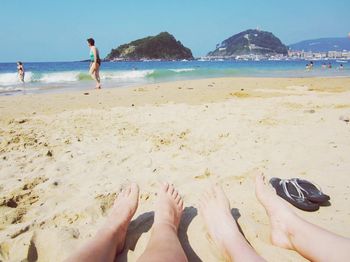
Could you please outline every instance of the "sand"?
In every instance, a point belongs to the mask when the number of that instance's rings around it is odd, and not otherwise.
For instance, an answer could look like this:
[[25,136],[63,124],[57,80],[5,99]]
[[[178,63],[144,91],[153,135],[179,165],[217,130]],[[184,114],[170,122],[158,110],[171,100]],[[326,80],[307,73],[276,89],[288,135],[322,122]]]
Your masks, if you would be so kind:
[[346,237],[350,237],[350,122],[350,78],[275,79],[251,78],[226,78],[165,83],[139,87],[84,91],[58,94],[24,95],[0,98],[0,261],[61,261],[93,235],[102,224],[120,188],[131,181],[137,182],[141,189],[139,208],[130,226],[125,250],[119,261],[135,261],[143,251],[149,238],[153,217],[153,207],[158,181],[167,181],[174,184],[182,194],[186,207],[178,234],[190,261],[218,261],[222,259],[216,249],[210,242],[196,208],[200,193],[212,183],[217,182],[222,185],[230,200],[232,211],[247,239],[260,255],[269,261],[305,261],[298,253],[273,246],[269,239],[269,221],[262,206],[258,202],[254,193],[254,173],[262,171],[268,177],[300,177],[316,182],[331,198],[331,205],[312,213],[303,212],[292,207],[298,214],[313,223]]

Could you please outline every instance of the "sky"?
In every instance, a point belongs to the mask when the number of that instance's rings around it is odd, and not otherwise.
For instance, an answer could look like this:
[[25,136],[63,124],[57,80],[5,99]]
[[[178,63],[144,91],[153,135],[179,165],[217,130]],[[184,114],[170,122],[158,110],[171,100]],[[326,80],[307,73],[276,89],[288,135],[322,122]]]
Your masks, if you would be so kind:
[[1,0],[0,7],[0,62],[27,61],[37,62],[46,61],[74,61],[88,59],[89,50],[86,43],[86,38],[93,37],[96,41],[96,45],[99,49],[102,57],[106,56],[111,49],[136,39],[166,31],[172,34],[186,46],[191,49],[195,57],[202,56],[215,49],[216,44],[241,31],[257,28],[274,33],[286,45],[305,40],[326,37],[346,37],[350,31],[350,0],[209,0],[99,0]]

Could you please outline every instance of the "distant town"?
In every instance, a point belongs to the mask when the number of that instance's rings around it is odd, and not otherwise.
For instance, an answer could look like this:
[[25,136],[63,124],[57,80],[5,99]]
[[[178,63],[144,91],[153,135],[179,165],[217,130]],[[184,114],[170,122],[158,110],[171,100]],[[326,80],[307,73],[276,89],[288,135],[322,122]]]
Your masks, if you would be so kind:
[[294,51],[290,50],[289,52],[288,50],[288,58],[297,59],[314,60],[318,60],[337,59],[346,59],[346,60],[350,59],[350,51],[345,50],[343,51],[338,51],[318,52],[310,52],[298,51]]
[[244,61],[251,60],[255,61],[264,60],[270,60],[274,61],[285,60],[310,60],[314,61],[321,60],[350,60],[350,51],[345,50],[343,51],[336,51],[318,52],[289,50],[287,55],[279,54],[248,54],[244,55],[224,56],[207,56],[196,59],[200,61],[221,60],[246,60]]

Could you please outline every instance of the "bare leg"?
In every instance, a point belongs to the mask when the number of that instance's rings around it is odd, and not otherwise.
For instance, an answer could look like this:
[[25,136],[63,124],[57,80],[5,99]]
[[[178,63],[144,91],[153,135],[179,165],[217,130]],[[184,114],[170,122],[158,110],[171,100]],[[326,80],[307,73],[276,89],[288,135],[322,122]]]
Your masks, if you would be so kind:
[[154,222],[151,237],[145,251],[140,258],[139,261],[149,261],[153,262],[162,261],[172,261],[176,262],[187,261],[186,256],[178,239],[177,232],[183,209],[183,202],[180,196],[173,186],[166,184],[161,186],[156,204]]
[[271,240],[273,244],[280,247],[297,251],[299,253],[306,258],[313,261],[350,261],[350,239],[339,236],[310,223],[296,215],[288,205],[286,202],[281,199],[273,192],[272,188],[265,184],[263,175],[258,175],[256,178],[256,195],[258,199],[264,207],[270,219],[271,227]]
[[209,191],[205,192],[200,200],[200,204],[199,208],[200,214],[204,220],[207,229],[212,239],[225,256],[227,258],[231,261],[264,261],[253,249],[247,242],[240,232],[237,225],[230,212],[230,205],[226,196],[221,187],[217,186],[213,186]]
[[100,89],[101,89],[100,76],[100,68],[98,67],[100,67],[98,64],[95,72],[95,75],[97,83],[97,88]]
[[99,75],[100,68],[99,64],[96,64],[95,73],[94,71],[95,77],[95,79],[97,83],[96,88],[97,89],[101,89],[100,78],[100,73]]
[[100,229],[94,238],[87,243],[68,259],[67,261],[114,261],[117,254],[121,252],[124,246],[127,229],[130,222],[138,206],[138,201],[139,189],[136,184],[132,184],[124,189],[118,196],[104,226]]
[[97,64],[92,64],[89,71],[90,76],[97,82],[96,87],[96,89],[101,89],[100,79],[99,70],[99,65]]

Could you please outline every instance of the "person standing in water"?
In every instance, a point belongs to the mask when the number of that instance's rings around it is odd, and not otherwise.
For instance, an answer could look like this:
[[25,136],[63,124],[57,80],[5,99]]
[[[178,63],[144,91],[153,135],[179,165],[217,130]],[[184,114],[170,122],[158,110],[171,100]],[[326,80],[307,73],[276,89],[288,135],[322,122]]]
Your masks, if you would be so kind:
[[98,49],[95,46],[95,42],[93,38],[92,38],[87,39],[87,40],[90,50],[90,66],[89,73],[93,79],[97,82],[96,87],[96,89],[101,89],[100,76],[99,74],[101,62]]
[[18,61],[17,64],[18,77],[20,82],[24,83],[24,78],[25,74],[24,67],[22,62]]
[[311,62],[310,60],[309,66],[310,70],[312,70],[314,65],[312,60]]

